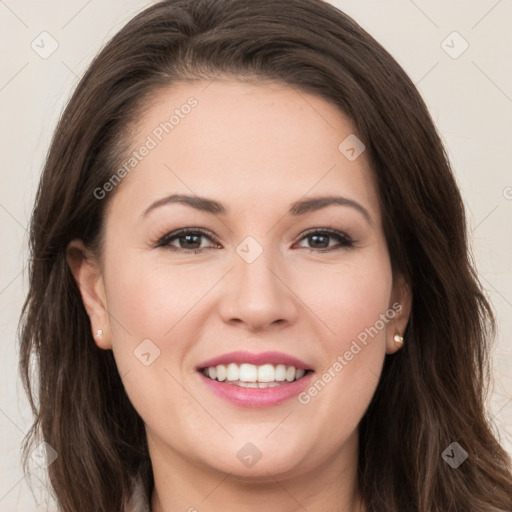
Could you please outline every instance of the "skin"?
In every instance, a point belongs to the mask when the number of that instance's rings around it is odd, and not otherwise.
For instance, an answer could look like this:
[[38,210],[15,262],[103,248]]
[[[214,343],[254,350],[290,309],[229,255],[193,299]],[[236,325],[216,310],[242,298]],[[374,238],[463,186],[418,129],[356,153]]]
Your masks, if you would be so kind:
[[[355,129],[350,121],[326,100],[272,83],[253,84],[217,79],[212,82],[181,83],[159,93],[139,121],[133,147],[138,148],[161,122],[193,96],[199,104],[133,169],[112,197],[106,218],[105,245],[100,258],[93,255],[76,239],[68,246],[68,260],[81,291],[93,331],[104,330],[96,342],[101,349],[112,349],[128,396],[145,423],[155,479],[152,511],[239,511],[241,502],[246,512],[266,510],[323,512],[364,510],[357,487],[358,425],[375,391],[384,360],[400,348],[393,340],[394,333],[405,331],[410,309],[410,291],[398,276],[393,276],[381,221],[378,197],[365,152],[350,162],[337,147]],[[233,405],[211,394],[195,370],[197,363],[240,348],[256,353],[269,350],[285,352],[308,362],[319,376],[350,348],[352,341],[398,301],[402,308],[307,405],[295,399],[274,407],[250,409]],[[334,205],[297,217],[286,214],[294,200],[334,194],[342,195],[364,206],[371,218],[370,223],[355,207]],[[181,204],[165,204],[142,216],[152,202],[177,192],[216,199],[229,211],[218,216]],[[164,235],[181,228],[200,228],[210,231],[213,236],[194,239],[202,253],[185,252],[192,245],[175,238],[171,243],[177,250],[153,246]],[[335,237],[322,237],[319,243],[303,235],[307,230],[331,227],[353,238],[353,247],[343,247]],[[134,355],[134,350],[147,337],[160,349],[160,355],[147,367]],[[235,251],[247,236],[253,237],[264,252],[250,264]],[[256,464],[247,468],[235,454],[249,441],[263,454]],[[340,247],[330,252],[320,252],[324,248]]]

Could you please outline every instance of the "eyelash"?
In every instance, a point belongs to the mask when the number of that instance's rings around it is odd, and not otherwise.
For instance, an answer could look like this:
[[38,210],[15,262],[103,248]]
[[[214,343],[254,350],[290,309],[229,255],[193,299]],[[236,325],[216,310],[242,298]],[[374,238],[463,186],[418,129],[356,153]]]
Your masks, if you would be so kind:
[[[197,254],[202,252],[206,249],[212,248],[191,249],[187,249],[171,246],[169,243],[183,235],[201,235],[209,239],[214,242],[214,238],[210,232],[201,228],[184,228],[164,235],[155,245],[155,248],[163,247],[170,250]],[[301,247],[309,251],[324,253],[353,247],[354,241],[347,235],[337,230],[329,228],[308,230],[300,239],[299,242],[303,240],[318,234],[330,236],[337,239],[340,245],[334,247],[319,249],[305,247]]]

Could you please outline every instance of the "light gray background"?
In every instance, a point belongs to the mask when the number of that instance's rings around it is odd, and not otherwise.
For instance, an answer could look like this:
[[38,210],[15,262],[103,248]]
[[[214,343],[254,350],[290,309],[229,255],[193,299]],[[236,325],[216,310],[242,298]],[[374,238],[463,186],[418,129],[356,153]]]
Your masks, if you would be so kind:
[[[446,146],[467,206],[474,256],[483,283],[496,310],[499,324],[499,338],[494,354],[495,386],[488,406],[507,450],[512,454],[512,348],[510,334],[512,327],[512,35],[512,2],[508,0],[388,0],[338,0],[331,2],[350,15],[379,41],[398,61],[417,85],[431,112]],[[133,15],[152,2],[132,0],[86,0],[56,1],[0,0],[0,50],[2,65],[0,73],[1,151],[0,224],[1,228],[0,315],[2,337],[0,421],[0,511],[21,511],[48,510],[43,503],[37,507],[21,471],[19,460],[20,442],[31,421],[31,415],[17,375],[17,355],[16,326],[26,287],[27,225],[43,161],[56,122],[69,95],[94,55]],[[58,42],[58,49],[44,60],[30,46],[44,30]],[[463,48],[464,40],[470,45],[465,52],[453,59]],[[448,36],[455,31],[462,36]]]

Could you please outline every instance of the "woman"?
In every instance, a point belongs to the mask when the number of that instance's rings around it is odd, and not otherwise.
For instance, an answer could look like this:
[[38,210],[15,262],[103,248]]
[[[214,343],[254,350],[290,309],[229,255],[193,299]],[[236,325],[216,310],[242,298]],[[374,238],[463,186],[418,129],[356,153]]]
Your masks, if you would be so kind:
[[[131,20],[96,57],[66,108],[52,141],[32,218],[30,287],[21,324],[21,370],[36,418],[26,442],[26,457],[38,433],[57,455],[47,469],[62,511],[172,510],[387,511],[512,511],[511,461],[490,430],[484,407],[493,316],[469,259],[463,204],[435,127],[418,92],[395,60],[348,16],[320,0],[207,1],[173,0],[157,3]],[[38,378],[29,372],[32,353],[37,356]]]

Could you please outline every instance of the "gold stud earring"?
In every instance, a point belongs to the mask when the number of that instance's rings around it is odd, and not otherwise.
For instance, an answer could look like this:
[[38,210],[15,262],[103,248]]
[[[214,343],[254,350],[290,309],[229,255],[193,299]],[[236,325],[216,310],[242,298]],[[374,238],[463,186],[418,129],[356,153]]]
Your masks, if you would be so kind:
[[96,338],[101,338],[103,334],[103,333],[102,329],[98,329],[96,334]]
[[404,340],[403,336],[401,335],[400,335],[399,331],[396,331],[396,332],[393,339],[398,348],[400,348],[403,346]]

